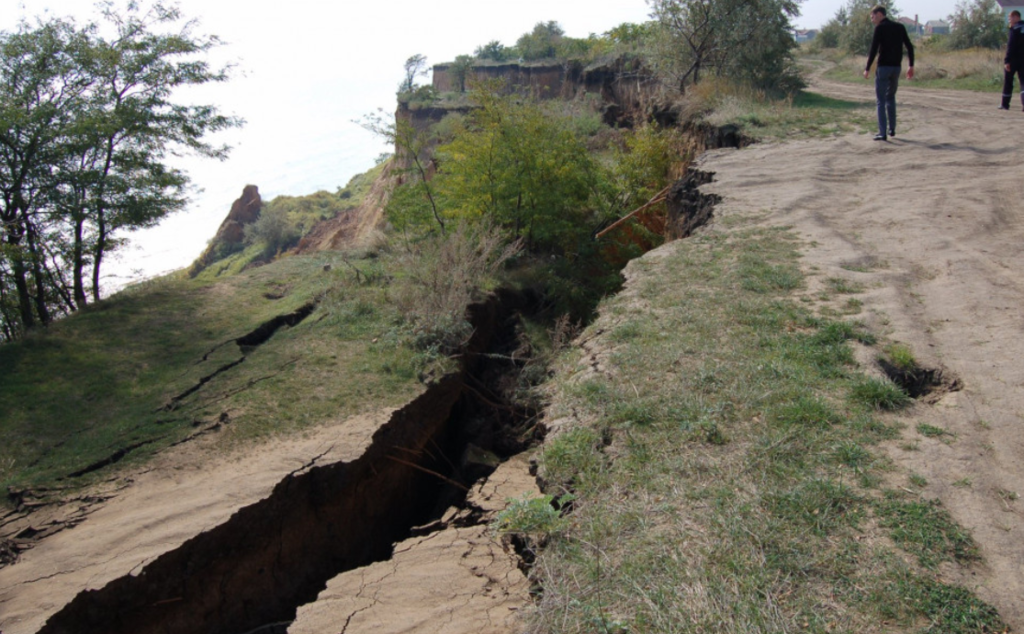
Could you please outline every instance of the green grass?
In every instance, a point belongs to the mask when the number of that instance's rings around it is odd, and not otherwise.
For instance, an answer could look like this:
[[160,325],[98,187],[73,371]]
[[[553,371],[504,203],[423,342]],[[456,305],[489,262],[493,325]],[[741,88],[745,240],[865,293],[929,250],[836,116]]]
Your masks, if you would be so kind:
[[[571,420],[570,430],[549,440],[538,461],[548,495],[575,494],[571,513],[539,558],[533,573],[545,591],[528,624],[535,632],[875,632],[881,614],[903,624],[885,631],[912,632],[923,622],[998,624],[998,615],[965,590],[941,584],[928,565],[908,569],[901,563],[906,555],[958,562],[971,560],[970,544],[939,509],[908,507],[913,501],[891,500],[880,487],[892,467],[875,446],[900,434],[886,403],[897,394],[854,396],[868,381],[857,369],[849,343],[855,339],[874,346],[875,338],[858,324],[821,318],[796,296],[804,285],[798,264],[800,242],[785,229],[746,229],[736,225],[725,233],[706,233],[675,244],[658,259],[641,262],[646,275],[638,297],[628,292],[603,302],[600,319],[590,327],[591,349],[609,346],[604,370],[595,372],[589,362],[570,352],[556,380],[550,417]],[[904,534],[887,525],[895,518],[903,518]],[[865,532],[893,538],[864,540]],[[948,597],[949,606],[931,600],[936,596]]]
[[946,430],[929,424],[922,423],[916,426],[916,430],[922,435],[931,438],[940,438],[946,436],[953,436],[953,434]]
[[863,377],[854,384],[851,391],[851,399],[869,407],[879,410],[895,411],[909,406],[912,401],[905,391],[890,380],[873,377]]
[[979,558],[978,550],[971,536],[957,525],[937,501],[909,499],[904,495],[890,491],[885,494],[884,498],[875,504],[880,525],[890,530],[891,537],[899,545],[915,555],[923,566],[933,568],[942,561],[972,561]]
[[[397,320],[397,312],[383,300],[383,289],[353,284],[350,271],[336,265],[328,272],[323,269],[333,255],[291,258],[214,282],[162,279],[131,288],[20,341],[0,346],[0,412],[0,486],[75,486],[91,479],[66,477],[114,454],[120,449],[138,445],[122,462],[129,465],[221,419],[224,442],[248,441],[403,402],[419,389],[413,352],[399,343],[388,343],[388,331]],[[308,319],[292,327],[281,328],[269,342],[250,351],[241,363],[217,375],[218,369],[244,358],[234,340],[263,323],[319,299],[319,306]],[[213,375],[201,389],[168,409],[173,399]]]
[[844,278],[835,277],[831,277],[826,280],[827,287],[833,292],[841,294],[856,294],[864,292],[864,287],[860,284],[851,281]]
[[755,139],[761,140],[827,137],[870,129],[873,121],[874,101],[850,101],[835,99],[808,91],[801,91],[788,100],[771,100],[747,95],[719,98],[708,120],[717,125],[728,123],[739,125],[743,133]]
[[962,587],[945,583],[931,576],[916,573],[909,567],[891,558],[879,558],[878,564],[881,571],[876,579],[857,590],[861,605],[877,614],[878,619],[901,631],[928,634],[964,634],[997,633],[1009,631],[993,607],[981,601],[970,591]]
[[911,349],[905,344],[894,343],[886,347],[885,351],[888,359],[894,367],[904,372],[914,372],[918,367],[918,363]]

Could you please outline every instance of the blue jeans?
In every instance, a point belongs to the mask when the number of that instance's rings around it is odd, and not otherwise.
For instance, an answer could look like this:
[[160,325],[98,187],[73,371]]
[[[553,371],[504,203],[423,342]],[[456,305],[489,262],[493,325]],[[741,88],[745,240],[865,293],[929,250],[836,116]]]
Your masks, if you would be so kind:
[[879,134],[886,135],[890,130],[895,131],[896,123],[896,101],[895,97],[897,90],[901,67],[897,66],[879,66],[876,70],[876,77],[875,82],[878,124],[879,128]]

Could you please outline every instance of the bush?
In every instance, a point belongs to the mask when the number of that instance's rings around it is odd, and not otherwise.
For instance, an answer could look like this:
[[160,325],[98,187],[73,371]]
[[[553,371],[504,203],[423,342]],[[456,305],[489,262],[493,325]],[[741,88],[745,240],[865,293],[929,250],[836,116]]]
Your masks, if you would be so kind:
[[546,538],[561,531],[566,524],[557,507],[566,503],[570,500],[564,498],[556,501],[553,496],[547,495],[539,497],[531,498],[525,496],[519,499],[507,499],[508,506],[498,514],[492,525],[492,529],[496,532],[504,534],[515,534]]
[[517,255],[521,248],[519,241],[509,243],[503,233],[491,225],[482,223],[473,227],[463,223],[444,236],[435,236],[424,239],[397,255],[402,279],[397,294],[398,307],[412,327],[415,346],[419,349],[446,355],[457,352],[473,332],[465,317],[465,309],[480,290],[488,287],[495,273],[511,258]]
[[254,223],[245,227],[245,242],[250,245],[263,243],[264,249],[264,255],[269,257],[296,244],[301,237],[301,233],[298,227],[288,216],[287,210],[282,206],[267,205],[262,211],[260,215]]

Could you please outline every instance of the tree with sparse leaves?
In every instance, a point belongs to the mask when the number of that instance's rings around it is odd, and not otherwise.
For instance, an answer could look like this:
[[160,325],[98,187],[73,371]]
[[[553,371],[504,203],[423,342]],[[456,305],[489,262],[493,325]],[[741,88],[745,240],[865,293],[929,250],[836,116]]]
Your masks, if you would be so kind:
[[791,34],[791,19],[799,14],[797,0],[648,0],[654,17],[661,26],[662,36],[656,57],[661,71],[670,77],[681,92],[689,85],[698,83],[706,76],[726,76],[750,83],[759,88],[788,91],[801,85],[795,66],[793,52],[796,46]]
[[398,90],[399,94],[412,92],[417,86],[416,81],[418,77],[422,77],[427,75],[429,71],[427,64],[427,57],[421,54],[416,54],[409,57],[404,64],[404,74]]

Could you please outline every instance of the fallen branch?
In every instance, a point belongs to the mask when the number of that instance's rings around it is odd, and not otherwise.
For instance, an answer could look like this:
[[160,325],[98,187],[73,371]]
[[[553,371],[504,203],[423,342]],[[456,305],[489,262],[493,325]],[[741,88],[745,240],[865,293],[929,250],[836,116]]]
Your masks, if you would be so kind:
[[653,206],[662,202],[667,198],[667,195],[672,186],[670,185],[658,193],[652,199],[642,206],[624,216],[595,235],[595,239],[599,239],[611,231],[624,223],[629,219]]

